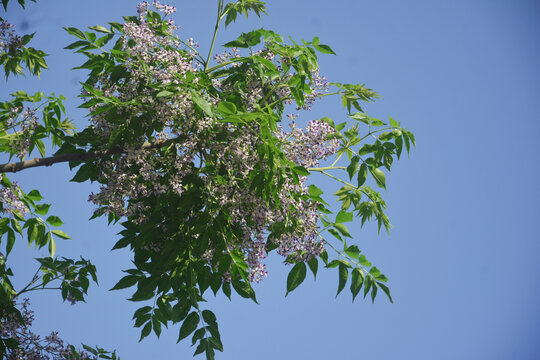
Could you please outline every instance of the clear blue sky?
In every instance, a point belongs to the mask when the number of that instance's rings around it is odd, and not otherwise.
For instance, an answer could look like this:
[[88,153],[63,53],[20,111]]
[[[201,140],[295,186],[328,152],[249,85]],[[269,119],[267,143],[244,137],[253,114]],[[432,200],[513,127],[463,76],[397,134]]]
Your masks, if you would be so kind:
[[[240,19],[217,39],[222,44],[244,31],[263,26],[296,39],[317,36],[339,55],[321,57],[321,71],[332,81],[364,83],[380,92],[383,98],[365,109],[374,117],[392,116],[416,134],[418,147],[395,165],[387,180],[389,212],[394,228],[390,236],[378,235],[373,226],[353,226],[355,242],[388,277],[395,302],[393,306],[381,295],[374,304],[362,300],[351,303],[350,293],[334,298],[338,280],[335,268],[322,272],[315,283],[312,278],[284,299],[287,270],[277,257],[269,260],[269,277],[256,287],[260,306],[235,296],[231,303],[221,295],[208,301],[218,318],[225,349],[217,359],[491,359],[540,359],[540,314],[538,310],[540,237],[537,228],[540,217],[539,126],[540,102],[540,5],[537,1],[461,0],[449,1],[275,0],[268,3],[269,16],[260,21]],[[116,348],[123,359],[192,358],[188,343],[175,345],[179,326],[169,328],[158,341],[152,336],[137,344],[140,330],[134,330],[130,320],[136,305],[125,300],[132,291],[107,292],[130,265],[128,251],[110,252],[118,230],[101,220],[87,221],[94,207],[86,201],[94,185],[73,183],[66,164],[29,170],[17,175],[24,189],[39,188],[65,223],[65,229],[75,240],[57,244],[57,255],[90,257],[98,267],[101,286],[91,288],[87,304],[63,305],[58,293],[36,293],[31,300],[36,313],[35,330],[41,333],[56,329],[67,341]],[[39,0],[24,12],[12,4],[7,18],[27,32],[38,31],[34,42],[49,53],[49,68],[40,81],[22,78],[0,88],[0,97],[19,89],[55,91],[68,97],[70,115],[82,129],[85,123],[84,113],[76,109],[78,85],[85,74],[68,70],[83,59],[61,48],[73,41],[61,29],[62,25],[81,27],[107,23],[135,13],[136,0],[82,1]],[[176,17],[183,38],[195,37],[206,53],[214,21],[215,1],[174,1],[179,10]],[[11,260],[18,276],[29,278],[35,269],[30,259],[38,255],[19,240]],[[312,118],[329,115],[337,122],[345,117],[338,101],[327,101],[314,107]],[[330,191],[332,186],[324,182],[319,186]]]

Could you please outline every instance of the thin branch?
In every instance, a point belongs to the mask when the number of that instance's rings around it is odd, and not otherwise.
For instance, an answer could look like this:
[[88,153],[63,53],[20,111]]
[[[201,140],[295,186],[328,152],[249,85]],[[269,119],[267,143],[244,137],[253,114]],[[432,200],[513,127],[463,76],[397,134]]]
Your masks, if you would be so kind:
[[220,0],[218,2],[218,11],[216,23],[210,48],[207,60],[206,61],[204,71],[207,72],[210,61],[213,51],[214,46],[215,44],[217,33],[218,32],[220,23],[224,14],[222,14],[223,6],[223,2],[224,1]]
[[16,172],[30,168],[44,166],[50,166],[57,163],[76,161],[82,161],[104,157],[116,154],[127,153],[128,151],[139,150],[146,150],[164,147],[171,144],[185,139],[181,137],[164,140],[159,140],[151,143],[145,142],[138,147],[134,148],[115,147],[108,149],[76,153],[65,154],[42,158],[36,158],[24,161],[13,163],[0,164],[0,173]]

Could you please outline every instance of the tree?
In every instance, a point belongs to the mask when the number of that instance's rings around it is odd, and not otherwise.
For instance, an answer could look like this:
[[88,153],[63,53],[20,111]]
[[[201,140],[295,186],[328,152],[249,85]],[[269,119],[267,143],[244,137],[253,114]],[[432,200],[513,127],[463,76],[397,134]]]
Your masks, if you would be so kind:
[[[2,324],[23,324],[27,305],[19,300],[24,293],[49,287],[58,287],[64,300],[74,302],[83,300],[92,279],[96,283],[96,269],[89,260],[55,258],[55,238],[70,238],[59,228],[64,222],[52,214],[38,189],[26,192],[5,174],[66,161],[75,172],[72,182],[98,181],[101,190],[89,198],[96,206],[94,217],[107,216],[109,223],[120,223],[123,229],[113,249],[130,247],[134,265],[112,290],[134,287],[132,299],[145,305],[134,313],[135,326],[141,328],[141,340],[153,331],[159,337],[163,325],[180,323],[178,341],[190,336],[197,345],[195,353],[214,358],[215,349],[223,351],[216,316],[202,305],[204,298],[220,291],[230,298],[232,291],[257,302],[251,283],[263,280],[266,275],[264,260],[274,250],[291,268],[286,284],[287,295],[304,281],[308,267],[316,276],[320,262],[327,268],[338,268],[338,295],[349,281],[353,299],[362,291],[374,300],[380,289],[392,302],[386,276],[368,261],[357,246],[348,244],[352,236],[344,224],[359,216],[361,224],[373,219],[388,232],[390,224],[382,197],[370,184],[386,189],[385,171],[414,143],[414,135],[390,117],[388,124],[365,113],[360,104],[377,99],[377,94],[363,85],[330,82],[320,73],[317,59],[320,54],[335,55],[330,46],[321,43],[316,36],[310,42],[289,40],[271,30],[252,30],[223,45],[225,51],[214,56],[216,37],[221,25],[236,21],[238,15],[266,14],[264,1],[242,0],[228,3],[218,0],[217,20],[208,56],[202,55],[193,39],[183,40],[175,35],[174,7],[156,2],[139,4],[136,16],[126,16],[123,23],[111,22],[106,26],[90,26],[88,31],[68,27],[64,29],[77,40],[66,47],[87,58],[79,68],[87,71],[87,79],[82,85],[82,108],[88,109],[90,124],[80,132],[66,119],[62,96],[16,92],[9,101],[0,103],[0,151],[21,160],[0,165],[2,176],[0,233],[7,247],[0,263]],[[7,21],[1,20],[0,61],[7,77],[27,71],[37,76],[46,66],[45,53],[27,46],[33,35],[17,36]],[[7,261],[17,235],[40,248],[48,245],[50,257],[38,259],[38,269],[32,282],[19,291],[12,287]],[[329,117],[313,120],[302,126],[295,121],[298,112],[309,111],[312,104],[328,96],[340,96],[350,122],[336,123]],[[342,206],[335,215],[323,197],[323,190],[307,182],[311,173],[320,173],[343,185],[334,195]],[[14,325],[11,333],[1,333],[0,350],[8,357],[21,351],[25,339]],[[71,347],[57,349],[60,357],[117,356],[102,349],[85,346],[86,355]],[[47,154],[45,141],[59,149],[53,154]],[[32,344],[34,351],[43,351],[44,345]],[[36,149],[41,157],[26,160]],[[6,11],[10,0],[2,0]]]

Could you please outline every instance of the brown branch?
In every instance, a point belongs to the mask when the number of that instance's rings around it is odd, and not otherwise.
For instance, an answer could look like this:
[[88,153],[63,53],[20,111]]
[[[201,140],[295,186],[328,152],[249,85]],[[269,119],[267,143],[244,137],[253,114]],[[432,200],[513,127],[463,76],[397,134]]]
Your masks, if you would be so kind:
[[84,161],[90,159],[105,157],[111,155],[123,153],[127,153],[128,151],[139,150],[145,150],[164,147],[178,141],[182,140],[181,136],[173,139],[159,140],[151,143],[147,142],[143,143],[140,147],[134,149],[132,148],[129,149],[120,147],[114,147],[109,149],[79,153],[64,154],[60,155],[43,158],[36,158],[24,161],[13,163],[0,164],[0,173],[16,172],[30,168],[44,166],[50,166],[57,163],[76,161]]

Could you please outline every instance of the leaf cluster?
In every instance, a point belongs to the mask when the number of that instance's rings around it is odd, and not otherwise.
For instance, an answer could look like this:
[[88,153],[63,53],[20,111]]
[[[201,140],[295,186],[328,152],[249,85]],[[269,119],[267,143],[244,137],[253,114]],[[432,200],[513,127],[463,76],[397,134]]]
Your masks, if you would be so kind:
[[61,95],[57,97],[55,94],[45,95],[42,91],[31,95],[21,90],[10,95],[14,98],[10,101],[0,102],[0,151],[9,154],[10,159],[18,153],[18,149],[13,145],[19,141],[23,140],[27,135],[17,128],[27,119],[22,117],[25,108],[31,107],[41,114],[41,123],[30,133],[29,139],[28,155],[31,155],[34,149],[37,149],[40,155],[44,157],[46,153],[46,144],[43,139],[50,139],[52,147],[61,146],[66,135],[73,134],[74,126],[72,122],[65,117],[65,107],[63,103],[66,99]]
[[[128,148],[151,148],[142,158],[156,163],[157,180],[149,180],[140,174],[143,165],[130,165],[135,185],[147,186],[160,181],[166,190],[158,193],[122,198],[123,204],[140,206],[145,222],[133,215],[121,216],[109,210],[110,200],[102,200],[94,216],[107,215],[110,223],[120,223],[122,230],[113,249],[129,248],[133,255],[133,265],[111,290],[132,289],[130,300],[142,304],[133,316],[134,326],[141,329],[140,341],[152,333],[159,337],[164,327],[179,324],[178,342],[190,338],[196,354],[204,353],[211,360],[223,347],[215,314],[203,306],[210,296],[221,293],[231,300],[233,291],[241,297],[258,302],[251,283],[248,256],[241,246],[246,240],[245,226],[253,226],[257,220],[248,207],[242,225],[235,219],[233,206],[221,200],[221,186],[233,184],[225,195],[229,197],[246,192],[267,207],[284,215],[264,228],[266,254],[278,249],[277,240],[295,233],[304,226],[293,205],[284,205],[280,198],[285,196],[311,206],[322,225],[316,234],[328,249],[316,257],[301,257],[301,250],[286,257],[285,263],[293,266],[287,278],[285,297],[305,280],[308,267],[315,277],[320,266],[338,269],[338,295],[349,285],[353,300],[362,292],[374,301],[380,288],[393,303],[385,275],[362,254],[358,246],[349,244],[353,236],[345,224],[359,218],[362,225],[373,218],[388,231],[391,224],[385,212],[386,204],[376,187],[386,190],[386,177],[396,159],[415,145],[414,135],[390,117],[388,124],[367,114],[361,107],[379,96],[363,84],[328,83],[329,93],[316,93],[319,69],[318,55],[336,53],[316,36],[310,41],[288,39],[270,30],[259,29],[244,33],[222,46],[250,52],[212,66],[191,45],[176,37],[170,30],[168,21],[157,12],[147,11],[145,24],[159,37],[184,46],[179,47],[157,42],[149,54],[163,50],[193,61],[195,70],[173,75],[171,81],[159,81],[149,76],[142,82],[136,74],[166,69],[167,64],[160,60],[147,61],[130,51],[138,45],[126,36],[123,25],[115,22],[82,30],[72,27],[63,28],[77,40],[64,48],[85,56],[85,62],[77,68],[87,71],[88,77],[83,83],[82,108],[89,109],[89,117],[99,117],[113,129],[105,134],[92,125],[75,134],[70,122],[65,119],[64,98],[40,93],[29,95],[22,91],[12,94],[14,100],[0,104],[0,150],[13,156],[17,153],[13,141],[20,135],[10,126],[14,111],[31,101],[42,113],[42,123],[31,133],[29,152],[37,148],[41,156],[45,156],[45,138],[60,148],[54,156],[94,153],[103,155],[70,161],[70,168],[77,169],[73,182],[97,181],[107,186],[104,165],[122,160]],[[0,240],[6,238],[6,257],[10,253],[17,233],[39,248],[48,245],[50,257],[39,259],[39,275],[23,290],[16,292],[9,281],[12,272],[0,261],[0,303],[27,291],[49,288],[56,280],[64,300],[84,301],[91,279],[97,283],[95,267],[88,260],[56,259],[54,237],[70,239],[62,230],[48,228],[63,225],[59,217],[48,214],[50,205],[42,203],[39,191],[33,190],[27,194],[21,191],[20,199],[30,211],[29,217],[14,211],[13,218],[0,218]],[[287,153],[287,140],[278,139],[282,119],[289,105],[308,110],[313,101],[332,95],[340,96],[348,121],[336,125],[329,117],[319,119],[333,130],[324,141],[335,144],[335,162],[329,166],[308,167],[294,161]],[[238,14],[266,14],[264,1],[240,0],[226,4],[218,0],[218,14],[212,49],[221,20],[227,25],[237,20]],[[47,65],[40,61],[46,54],[23,55],[30,49],[22,47],[0,59],[7,73],[22,73],[22,62],[35,74]],[[307,176],[318,171],[342,185],[334,195],[340,209],[335,215],[325,200],[323,190],[314,185],[306,186]],[[254,136],[255,144],[246,151],[254,160],[247,172],[230,165],[234,158],[230,143],[247,133]],[[178,171],[172,164],[181,154],[183,143],[195,138],[197,153],[185,165],[180,194],[167,187]],[[158,122],[160,107],[179,100],[188,98],[191,114]],[[99,358],[116,359],[116,353],[84,345],[85,349]],[[135,95],[131,97],[118,96],[124,87],[129,88],[136,83]],[[207,119],[211,124],[201,130],[192,119]],[[138,16],[124,17],[125,22],[142,25]],[[262,92],[260,98],[249,97],[254,85]],[[116,92],[104,92],[104,83],[115,84]],[[4,175],[1,183],[6,189],[14,186]],[[303,190],[286,190],[286,184],[292,183]],[[159,141],[163,132],[172,137],[166,141]],[[329,259],[329,249],[333,249],[338,258]],[[0,212],[7,205],[0,202]]]

